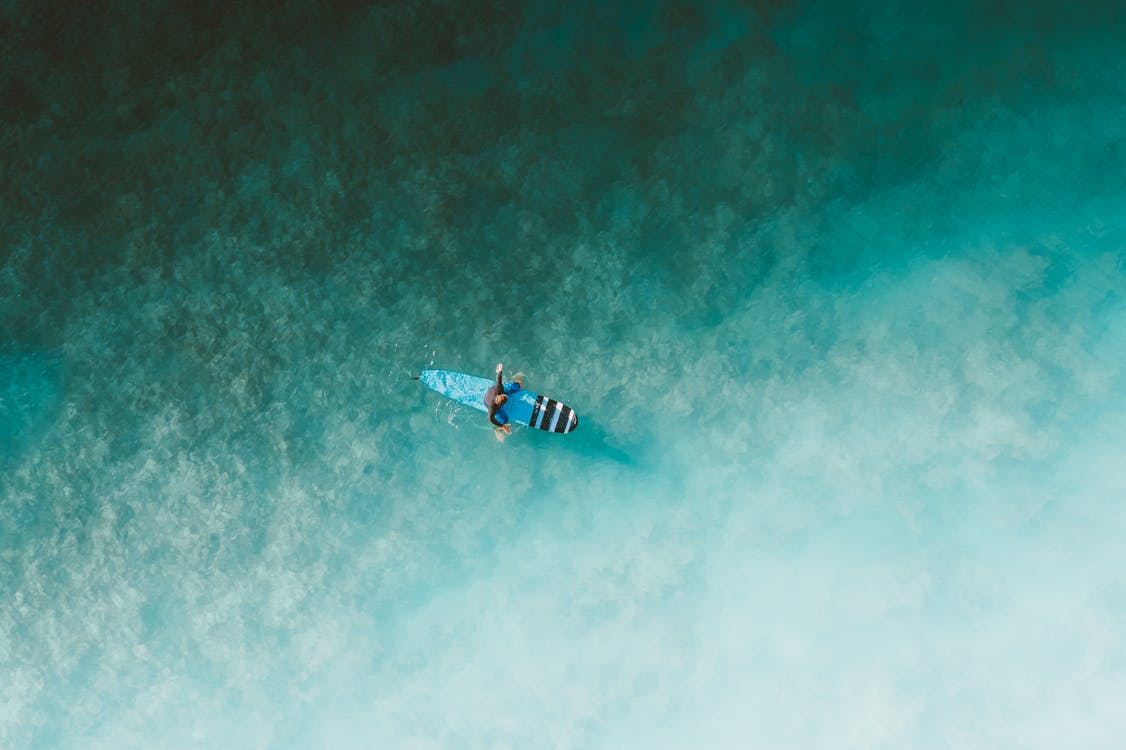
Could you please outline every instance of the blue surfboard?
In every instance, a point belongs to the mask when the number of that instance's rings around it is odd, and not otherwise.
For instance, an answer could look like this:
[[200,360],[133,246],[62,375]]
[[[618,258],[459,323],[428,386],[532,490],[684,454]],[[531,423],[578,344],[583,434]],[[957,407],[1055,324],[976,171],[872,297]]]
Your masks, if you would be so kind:
[[[520,424],[550,432],[566,434],[577,428],[578,416],[570,407],[556,400],[527,390],[522,389],[510,395],[504,409],[511,423]],[[429,388],[451,399],[485,413],[489,410],[484,401],[486,392],[495,384],[495,379],[489,379],[460,372],[443,370],[422,370],[418,379]]]

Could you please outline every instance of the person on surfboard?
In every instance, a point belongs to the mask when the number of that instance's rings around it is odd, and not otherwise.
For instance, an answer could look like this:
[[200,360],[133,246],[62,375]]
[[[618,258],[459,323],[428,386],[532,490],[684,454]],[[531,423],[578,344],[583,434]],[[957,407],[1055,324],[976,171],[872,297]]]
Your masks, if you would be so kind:
[[502,362],[497,364],[496,371],[496,384],[488,389],[483,400],[488,408],[488,418],[496,429],[497,440],[503,441],[505,435],[511,434],[511,428],[508,423],[508,418],[503,406],[508,401],[508,396],[519,391],[523,386],[522,376],[518,374],[512,383],[504,386],[502,378],[503,368]]

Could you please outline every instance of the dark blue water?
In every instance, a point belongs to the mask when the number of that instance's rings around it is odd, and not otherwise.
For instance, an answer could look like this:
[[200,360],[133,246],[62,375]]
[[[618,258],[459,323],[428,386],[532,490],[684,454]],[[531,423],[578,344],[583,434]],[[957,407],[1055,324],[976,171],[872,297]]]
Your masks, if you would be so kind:
[[[933,3],[601,4],[456,3],[328,4],[113,3],[112,8],[9,2],[0,7],[0,217],[0,748],[315,747],[1117,748],[1126,726],[1119,709],[1126,678],[1126,378],[1126,18],[1114,4]],[[565,437],[521,430],[500,445],[478,413],[456,407],[409,379],[426,366],[489,374],[497,362],[580,411],[580,431]]]

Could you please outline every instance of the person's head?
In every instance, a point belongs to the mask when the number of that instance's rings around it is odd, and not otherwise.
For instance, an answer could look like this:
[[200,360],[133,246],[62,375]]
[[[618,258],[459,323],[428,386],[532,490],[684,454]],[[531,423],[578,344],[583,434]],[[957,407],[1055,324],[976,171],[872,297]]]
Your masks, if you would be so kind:
[[494,403],[498,406],[502,406],[506,403],[508,399],[507,395],[502,393],[497,395],[494,400]]

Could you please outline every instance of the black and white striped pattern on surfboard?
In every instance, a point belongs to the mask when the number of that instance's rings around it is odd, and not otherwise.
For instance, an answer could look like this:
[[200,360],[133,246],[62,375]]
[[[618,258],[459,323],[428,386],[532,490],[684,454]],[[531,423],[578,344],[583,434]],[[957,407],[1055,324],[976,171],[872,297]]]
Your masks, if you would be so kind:
[[558,433],[567,433],[573,430],[577,425],[577,417],[571,408],[559,402],[541,395],[537,397],[529,423],[531,427]]

